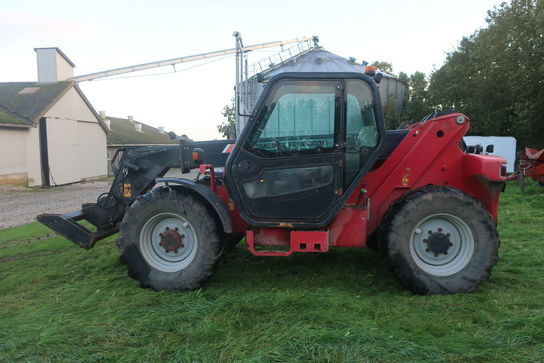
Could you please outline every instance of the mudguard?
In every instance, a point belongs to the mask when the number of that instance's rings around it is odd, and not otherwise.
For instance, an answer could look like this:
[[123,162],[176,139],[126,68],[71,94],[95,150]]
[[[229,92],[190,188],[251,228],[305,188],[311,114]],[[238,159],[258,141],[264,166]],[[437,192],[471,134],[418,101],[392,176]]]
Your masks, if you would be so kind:
[[171,184],[175,184],[175,185],[193,192],[199,195],[209,203],[209,204],[217,214],[220,220],[225,233],[232,233],[232,221],[226,206],[220,198],[208,188],[202,185],[198,184],[191,180],[175,178],[156,178],[155,180],[156,184],[163,183],[167,185]]

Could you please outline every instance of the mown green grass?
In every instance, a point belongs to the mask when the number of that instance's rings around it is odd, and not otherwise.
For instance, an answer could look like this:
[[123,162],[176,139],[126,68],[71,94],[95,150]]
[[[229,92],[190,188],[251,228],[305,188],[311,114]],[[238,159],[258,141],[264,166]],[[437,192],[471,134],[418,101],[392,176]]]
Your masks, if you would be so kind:
[[200,290],[181,293],[158,292],[144,289],[126,275],[125,267],[119,263],[113,237],[101,242],[92,250],[87,252],[57,236],[41,225],[35,224],[0,231],[0,361],[85,361],[108,360],[147,361],[246,361],[250,362],[285,361],[346,362],[375,361],[542,361],[544,356],[544,189],[532,184],[523,196],[512,183],[502,197],[499,230],[501,237],[500,261],[494,269],[490,280],[482,284],[475,293],[449,296],[416,296],[399,286],[377,255],[368,250],[335,250],[327,254],[300,254],[286,258],[256,258],[242,247],[237,248],[220,265],[212,279]]

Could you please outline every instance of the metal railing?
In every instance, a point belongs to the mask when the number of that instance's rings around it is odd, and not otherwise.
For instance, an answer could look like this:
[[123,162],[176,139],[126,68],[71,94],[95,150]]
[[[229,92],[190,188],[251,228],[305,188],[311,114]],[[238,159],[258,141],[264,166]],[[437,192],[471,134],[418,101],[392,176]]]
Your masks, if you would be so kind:
[[269,57],[263,59],[249,66],[248,73],[249,78],[257,74],[273,68],[278,66],[283,63],[292,59],[297,56],[304,54],[310,50],[318,47],[317,43],[318,41],[317,37],[313,37],[312,39],[308,39],[293,46],[283,50]]

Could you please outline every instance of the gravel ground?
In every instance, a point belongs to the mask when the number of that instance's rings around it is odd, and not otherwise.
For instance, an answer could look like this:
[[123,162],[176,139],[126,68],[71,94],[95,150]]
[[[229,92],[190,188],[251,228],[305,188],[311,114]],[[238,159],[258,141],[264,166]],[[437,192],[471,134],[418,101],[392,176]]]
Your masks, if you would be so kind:
[[[103,193],[108,192],[111,184],[111,180],[107,181],[95,181],[48,188],[26,188],[20,187],[0,186],[0,229],[31,223],[35,222],[37,214],[48,213],[58,213],[60,214],[81,209],[82,203],[96,202],[97,197]],[[172,172],[168,172],[167,176],[180,176],[193,179],[196,175],[196,171],[183,175],[179,173],[179,169]]]
[[36,215],[44,213],[63,213],[80,209],[82,204],[88,202],[95,202],[99,194],[109,191],[110,181],[96,181],[94,182],[80,183],[57,187],[47,188],[0,187],[0,229],[31,223],[36,221]]

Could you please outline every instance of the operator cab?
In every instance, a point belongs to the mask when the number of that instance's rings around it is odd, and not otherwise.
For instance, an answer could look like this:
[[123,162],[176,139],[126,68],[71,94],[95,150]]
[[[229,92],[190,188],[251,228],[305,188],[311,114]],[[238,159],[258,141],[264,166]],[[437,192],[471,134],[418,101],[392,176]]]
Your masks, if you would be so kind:
[[373,78],[361,73],[283,73],[270,80],[262,94],[226,165],[229,191],[244,219],[253,226],[312,228],[325,226],[332,220],[345,201],[378,157],[385,131],[378,89]]

